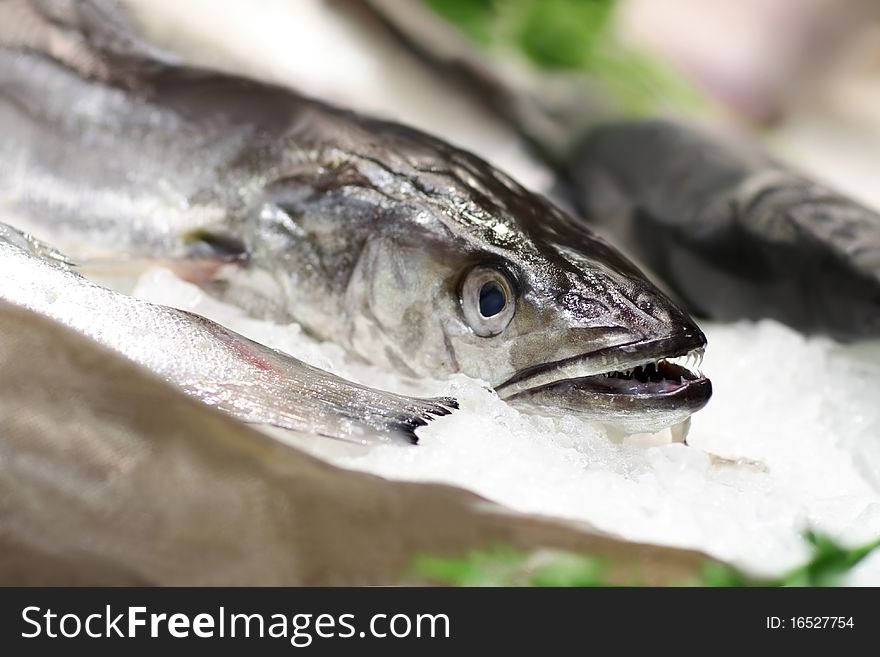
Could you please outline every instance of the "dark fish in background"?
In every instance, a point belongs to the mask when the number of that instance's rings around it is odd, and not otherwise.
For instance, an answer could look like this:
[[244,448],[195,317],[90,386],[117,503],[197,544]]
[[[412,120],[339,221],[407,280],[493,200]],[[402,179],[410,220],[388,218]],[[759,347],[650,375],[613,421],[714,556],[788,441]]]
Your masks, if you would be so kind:
[[654,286],[630,261],[581,223],[477,157],[423,133],[395,124],[361,117],[300,96],[288,89],[183,65],[174,56],[142,43],[113,4],[6,0],[0,10],[0,204],[16,217],[16,226],[45,239],[73,238],[86,249],[69,253],[77,261],[87,260],[88,249],[120,250],[141,257],[214,259],[216,274],[199,280],[209,291],[254,313],[296,320],[315,338],[336,342],[367,361],[411,375],[436,377],[459,372],[487,381],[502,397],[531,404],[556,406],[633,431],[653,431],[682,422],[709,400],[711,383],[695,368],[706,339],[688,315]]
[[803,332],[829,335],[843,341],[880,337],[880,214],[773,159],[746,136],[712,134],[701,128],[672,120],[613,120],[608,104],[586,92],[552,97],[495,67],[491,59],[461,38],[449,38],[450,28],[419,3],[398,3],[391,0],[368,0],[366,8],[419,55],[450,75],[457,75],[515,127],[558,172],[563,186],[585,219],[651,271],[697,316],[722,321],[770,317]]
[[697,315],[718,320],[773,318],[806,333],[826,334],[843,341],[880,336],[880,214],[777,162],[750,144],[671,121],[656,120],[600,126],[579,144],[567,171],[587,217],[610,233],[677,293]]

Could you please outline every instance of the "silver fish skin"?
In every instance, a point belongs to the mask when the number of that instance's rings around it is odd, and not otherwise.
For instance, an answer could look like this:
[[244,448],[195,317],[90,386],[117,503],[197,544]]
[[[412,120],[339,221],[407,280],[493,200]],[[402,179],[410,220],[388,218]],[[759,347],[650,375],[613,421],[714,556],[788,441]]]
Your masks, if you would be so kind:
[[397,438],[416,443],[415,430],[433,418],[448,414],[456,405],[452,399],[416,399],[384,392],[355,384],[249,340],[198,315],[141,301],[99,286],[74,272],[64,257],[47,245],[6,225],[0,223],[0,299],[31,310],[66,325],[138,363],[175,385],[191,396],[247,422],[267,424],[303,432],[359,442]]
[[[133,36],[119,50],[117,26],[105,34],[100,2],[74,3],[48,23],[53,38],[39,38],[7,21],[0,33],[0,103],[0,199],[38,235],[72,235],[91,249],[103,246],[146,256],[175,257],[193,250],[235,260],[206,284],[209,290],[255,313],[294,319],[315,337],[336,342],[368,361],[410,375],[443,376],[457,371],[484,380],[506,399],[556,403],[563,383],[568,409],[606,420],[618,394],[628,395],[627,426],[675,424],[708,402],[712,385],[701,374],[666,361],[704,348],[706,339],[693,320],[610,245],[541,196],[528,191],[480,158],[416,130],[339,110],[277,86],[184,66],[169,56],[131,55]],[[26,4],[38,20],[46,3]],[[65,51],[87,48],[72,59]]]

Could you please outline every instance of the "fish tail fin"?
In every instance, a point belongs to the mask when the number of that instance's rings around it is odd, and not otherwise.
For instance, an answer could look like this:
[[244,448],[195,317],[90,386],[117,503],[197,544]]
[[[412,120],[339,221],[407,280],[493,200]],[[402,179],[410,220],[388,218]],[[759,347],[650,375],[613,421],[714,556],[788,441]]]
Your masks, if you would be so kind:
[[390,441],[418,444],[416,431],[433,420],[446,416],[458,408],[458,401],[448,397],[421,398],[402,395],[359,384],[314,367],[284,353],[249,340],[197,315],[190,315],[193,320],[202,323],[233,350],[240,359],[251,364],[260,375],[242,385],[230,380],[218,385],[217,405],[223,407],[226,402],[233,404],[227,410],[244,420],[356,442]]

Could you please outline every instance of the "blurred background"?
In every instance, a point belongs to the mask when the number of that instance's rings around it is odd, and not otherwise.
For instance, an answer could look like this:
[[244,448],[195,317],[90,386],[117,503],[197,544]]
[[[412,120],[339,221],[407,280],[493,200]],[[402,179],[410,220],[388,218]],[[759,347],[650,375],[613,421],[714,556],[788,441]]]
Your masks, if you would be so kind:
[[[462,76],[430,64],[424,56],[476,62],[486,79],[503,84],[535,107],[517,116],[535,131],[548,116],[566,128],[565,138],[593,123],[621,116],[676,115],[756,133],[777,156],[818,176],[875,207],[880,207],[880,192],[874,159],[880,145],[880,5],[872,0],[377,0],[364,3],[338,0],[261,0],[258,12],[245,0],[207,1],[129,0],[150,27],[154,37],[201,63],[288,84],[317,97],[421,127],[481,154],[535,188],[546,188],[551,180],[490,108],[502,94],[488,83],[476,87],[462,83]],[[411,40],[408,48],[398,37],[401,32]],[[390,22],[398,28],[397,36],[387,29]]]

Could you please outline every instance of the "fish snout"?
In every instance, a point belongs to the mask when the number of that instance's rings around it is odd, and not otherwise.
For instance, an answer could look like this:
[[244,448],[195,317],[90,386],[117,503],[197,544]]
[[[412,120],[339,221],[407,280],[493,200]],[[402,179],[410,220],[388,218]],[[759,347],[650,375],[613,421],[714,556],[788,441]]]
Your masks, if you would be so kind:
[[601,301],[597,299],[575,291],[567,291],[558,295],[556,301],[559,307],[568,315],[574,319],[589,322],[608,314],[609,310],[608,306]]

